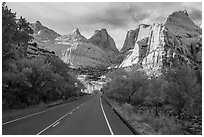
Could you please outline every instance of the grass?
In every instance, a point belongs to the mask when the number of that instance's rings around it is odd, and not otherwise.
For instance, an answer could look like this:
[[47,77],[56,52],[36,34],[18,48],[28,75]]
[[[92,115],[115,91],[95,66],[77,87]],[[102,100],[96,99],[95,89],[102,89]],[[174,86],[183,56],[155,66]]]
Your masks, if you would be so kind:
[[139,134],[144,135],[182,135],[187,134],[189,133],[185,132],[181,124],[175,121],[174,117],[170,117],[159,115],[160,116],[155,116],[155,115],[152,110],[153,109],[148,109],[142,112],[136,111],[134,106],[131,105],[126,103],[122,105],[112,100],[109,100],[109,101],[117,112],[128,121]]

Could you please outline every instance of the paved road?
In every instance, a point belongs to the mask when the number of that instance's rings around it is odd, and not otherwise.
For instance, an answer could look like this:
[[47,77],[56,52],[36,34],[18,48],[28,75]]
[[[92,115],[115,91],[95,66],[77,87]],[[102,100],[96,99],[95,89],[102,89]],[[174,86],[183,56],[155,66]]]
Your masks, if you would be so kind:
[[120,135],[129,135],[133,133],[129,129],[119,118],[103,99],[100,98],[100,95],[92,95],[81,99],[61,105],[60,105],[53,109],[49,111],[42,113],[29,117],[10,123],[2,125],[2,135],[33,135],[37,134],[54,135],[109,135],[113,134]]

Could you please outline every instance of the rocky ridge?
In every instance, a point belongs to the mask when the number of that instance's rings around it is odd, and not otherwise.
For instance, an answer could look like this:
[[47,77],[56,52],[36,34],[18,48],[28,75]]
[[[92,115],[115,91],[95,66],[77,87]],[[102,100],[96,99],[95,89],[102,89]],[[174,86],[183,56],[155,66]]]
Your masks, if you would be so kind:
[[33,34],[34,39],[39,42],[46,41],[54,40],[55,38],[60,36],[57,32],[53,31],[53,30],[46,27],[41,24],[40,21],[36,21],[35,23],[31,23],[30,26],[34,33]]
[[110,66],[114,59],[115,53],[119,53],[116,47],[115,43],[113,39],[108,33],[106,29],[96,30],[93,36],[89,39],[85,37],[80,33],[79,29],[76,29],[71,33],[64,35],[60,35],[52,30],[44,26],[38,21],[35,21],[37,22],[31,24],[31,28],[32,28],[34,32],[33,36],[34,38],[34,42],[36,42],[39,48],[40,47],[49,50],[54,51],[57,56],[61,58],[64,62],[70,65],[74,68],[89,67],[96,68],[105,68],[109,66]]
[[64,35],[61,36],[56,38],[55,41],[58,41],[55,43],[64,44],[68,44],[73,43],[78,41],[79,42],[86,42],[87,44],[88,40],[82,35],[81,34],[78,29],[75,29],[73,32],[68,34]]

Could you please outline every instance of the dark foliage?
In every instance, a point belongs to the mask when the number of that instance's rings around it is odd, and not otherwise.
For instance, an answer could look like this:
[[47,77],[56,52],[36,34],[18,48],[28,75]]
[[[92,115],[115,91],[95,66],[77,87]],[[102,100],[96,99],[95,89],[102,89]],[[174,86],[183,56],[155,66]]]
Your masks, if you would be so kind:
[[3,109],[14,108],[21,108],[42,103],[40,102],[47,103],[63,99],[66,99],[72,96],[80,96],[80,90],[85,87],[76,79],[75,74],[70,71],[71,70],[68,65],[64,64],[62,60],[55,56],[44,56],[42,55],[31,59],[26,57],[28,44],[32,39],[31,35],[33,32],[25,18],[16,19],[16,14],[11,12],[11,9],[8,8],[4,2],[2,5],[2,57],[3,66],[2,81],[2,99]]

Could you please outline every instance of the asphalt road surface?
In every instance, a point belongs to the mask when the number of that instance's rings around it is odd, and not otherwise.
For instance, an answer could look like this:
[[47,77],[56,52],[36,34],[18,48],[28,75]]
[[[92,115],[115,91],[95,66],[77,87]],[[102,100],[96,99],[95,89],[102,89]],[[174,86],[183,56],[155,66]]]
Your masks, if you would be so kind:
[[98,95],[94,95],[83,97],[85,98],[80,99],[54,107],[47,111],[38,114],[32,115],[22,119],[8,123],[2,123],[2,135],[34,135],[38,134],[51,135],[129,135],[133,134],[129,128],[125,125],[115,113],[102,98]]

